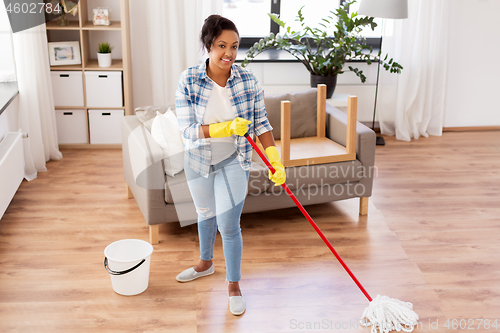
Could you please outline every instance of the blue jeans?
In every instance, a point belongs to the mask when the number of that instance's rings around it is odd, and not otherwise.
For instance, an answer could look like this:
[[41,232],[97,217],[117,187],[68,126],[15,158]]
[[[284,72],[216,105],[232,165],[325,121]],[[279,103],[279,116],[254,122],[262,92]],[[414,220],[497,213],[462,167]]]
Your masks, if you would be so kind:
[[185,165],[185,172],[189,187],[198,215],[198,230],[200,246],[200,259],[209,261],[213,259],[214,244],[218,228],[222,238],[224,255],[226,263],[226,279],[231,282],[238,282],[241,277],[241,270],[242,248],[243,244],[240,225],[240,218],[246,194],[248,183],[249,172],[242,169],[235,154],[217,164],[211,166],[208,178],[204,178]]

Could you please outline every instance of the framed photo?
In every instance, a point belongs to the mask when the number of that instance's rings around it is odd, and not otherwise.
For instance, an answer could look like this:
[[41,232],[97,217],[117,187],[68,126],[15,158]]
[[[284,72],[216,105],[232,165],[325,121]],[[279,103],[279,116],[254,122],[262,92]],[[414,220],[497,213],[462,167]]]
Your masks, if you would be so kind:
[[109,13],[109,9],[107,8],[97,8],[93,9],[93,24],[96,25],[110,25]]
[[70,41],[66,42],[48,42],[49,52],[49,58],[51,66],[67,65],[81,64],[81,57],[79,43],[78,41]]

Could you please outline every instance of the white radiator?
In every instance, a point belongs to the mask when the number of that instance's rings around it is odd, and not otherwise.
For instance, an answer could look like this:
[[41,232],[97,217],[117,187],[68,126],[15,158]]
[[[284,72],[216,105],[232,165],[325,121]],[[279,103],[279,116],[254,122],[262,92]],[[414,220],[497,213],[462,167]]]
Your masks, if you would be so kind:
[[22,132],[9,132],[0,143],[0,219],[1,219],[11,201],[20,185],[24,177],[24,168],[25,164],[23,147]]

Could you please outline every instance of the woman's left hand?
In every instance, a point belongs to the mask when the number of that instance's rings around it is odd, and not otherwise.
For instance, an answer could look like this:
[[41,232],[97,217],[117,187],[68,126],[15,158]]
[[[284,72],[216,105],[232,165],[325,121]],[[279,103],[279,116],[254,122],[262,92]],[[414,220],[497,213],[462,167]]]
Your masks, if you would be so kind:
[[275,146],[268,146],[265,151],[270,163],[275,170],[274,175],[269,169],[269,179],[274,182],[276,186],[282,185],[286,180],[286,176],[285,169],[281,162],[279,154]]

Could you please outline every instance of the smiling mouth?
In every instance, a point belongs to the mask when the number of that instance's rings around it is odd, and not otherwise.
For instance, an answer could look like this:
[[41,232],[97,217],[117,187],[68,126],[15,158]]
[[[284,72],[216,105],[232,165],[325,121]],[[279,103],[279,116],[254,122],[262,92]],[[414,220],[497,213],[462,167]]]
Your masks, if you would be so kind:
[[233,60],[230,59],[222,58],[221,60],[226,63],[229,63]]

